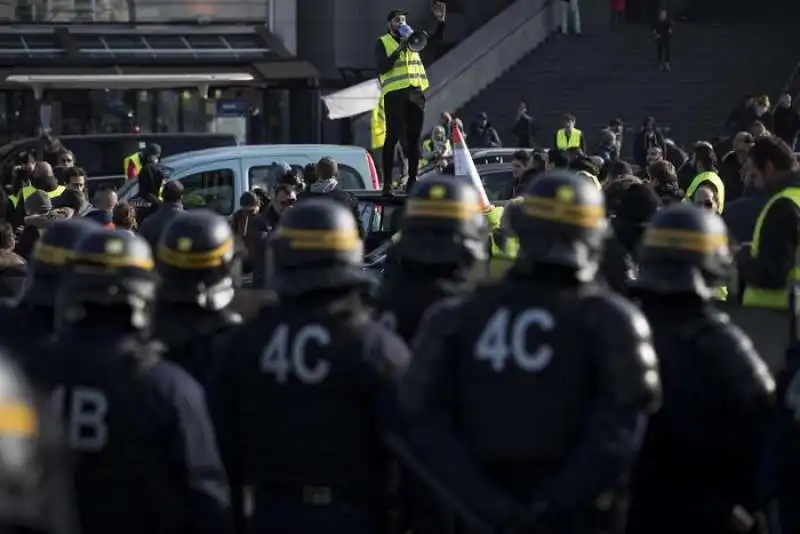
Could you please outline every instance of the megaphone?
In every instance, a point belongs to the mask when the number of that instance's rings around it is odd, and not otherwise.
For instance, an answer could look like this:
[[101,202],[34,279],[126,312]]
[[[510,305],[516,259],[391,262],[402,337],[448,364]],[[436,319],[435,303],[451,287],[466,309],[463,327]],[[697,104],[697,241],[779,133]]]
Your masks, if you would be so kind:
[[406,40],[408,44],[408,48],[413,51],[419,53],[426,47],[428,40],[428,33],[424,31],[414,31],[408,24],[403,24],[398,27],[398,33],[400,37]]

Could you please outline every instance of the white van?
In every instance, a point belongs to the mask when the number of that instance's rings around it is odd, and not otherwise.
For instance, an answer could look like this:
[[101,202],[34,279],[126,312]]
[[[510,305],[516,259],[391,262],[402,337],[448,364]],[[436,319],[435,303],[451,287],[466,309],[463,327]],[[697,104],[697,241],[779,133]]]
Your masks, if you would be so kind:
[[[167,181],[178,180],[184,185],[184,195],[203,199],[203,206],[226,216],[233,214],[239,207],[239,197],[246,191],[259,188],[269,192],[277,180],[275,162],[285,162],[298,170],[310,163],[315,163],[323,157],[328,156],[336,160],[339,165],[339,184],[346,190],[374,190],[379,188],[377,171],[371,155],[362,147],[333,145],[253,145],[210,149],[180,154],[163,159],[159,165],[167,176]],[[119,200],[131,200],[138,192],[138,180],[129,180],[118,192]]]

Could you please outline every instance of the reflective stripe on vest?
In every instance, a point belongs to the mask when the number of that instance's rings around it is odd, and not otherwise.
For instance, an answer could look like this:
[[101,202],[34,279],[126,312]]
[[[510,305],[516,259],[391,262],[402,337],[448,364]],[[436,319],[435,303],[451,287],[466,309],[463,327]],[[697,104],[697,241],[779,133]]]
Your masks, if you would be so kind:
[[[424,91],[430,86],[425,69],[419,54],[410,50],[406,50],[401,52],[395,64],[391,70],[378,76],[382,89],[382,94],[384,95],[390,92],[404,89],[410,87],[417,87]],[[380,38],[386,50],[387,57],[392,55],[401,45],[394,39],[392,35],[387,33]]]
[[66,189],[66,187],[60,184],[57,188],[52,191],[46,193],[49,198],[53,199],[61,195]]
[[583,176],[589,178],[597,188],[599,190],[603,189],[602,188],[598,178],[594,175],[586,171],[578,171],[578,174]]
[[696,176],[691,183],[685,194],[684,201],[691,202],[696,192],[704,183],[709,182],[713,185],[717,192],[718,205],[717,212],[719,214],[723,213],[725,202],[725,188],[724,184],[718,175],[712,171],[704,171]]
[[515,237],[506,237],[505,242],[503,247],[499,246],[493,234],[491,239],[490,258],[488,268],[490,278],[495,280],[502,278],[506,272],[513,264],[516,259],[519,249],[519,240]]
[[727,301],[728,295],[728,288],[724,286],[720,287],[714,288],[714,292],[712,296],[713,299],[719,301]]
[[489,226],[489,230],[492,232],[500,228],[504,209],[502,206],[497,206],[492,208],[489,212],[485,214],[486,219]]
[[124,158],[123,163],[123,171],[126,177],[130,179],[137,177],[142,167],[139,151]]
[[556,142],[556,146],[558,149],[565,150],[572,148],[581,148],[582,134],[580,129],[573,128],[569,137],[567,137],[565,129],[562,128],[557,131]]
[[[789,288],[800,280],[800,263],[798,263],[798,251],[795,251],[795,265],[789,272],[785,287],[780,289],[769,289],[754,287],[748,284],[745,289],[742,302],[744,306],[786,310],[789,306]],[[782,198],[786,198],[792,201],[800,210],[800,187],[789,187],[772,196],[768,202],[762,209],[757,220],[751,244],[751,257],[757,261],[759,251],[762,227],[768,211],[774,202]]]
[[[23,187],[21,192],[23,201],[29,197],[32,193],[36,191],[36,188],[31,185],[27,185]],[[16,208],[19,201],[19,192],[18,194],[9,196],[9,199],[14,207]]]
[[500,205],[485,214],[491,232],[490,241],[490,257],[488,265],[488,275],[492,280],[500,279],[511,266],[516,258],[519,248],[519,243],[517,237],[506,237],[504,247],[499,246],[495,237],[495,232],[501,229],[502,217],[504,210]]
[[[422,143],[423,153],[425,152],[423,151],[431,151],[432,147],[432,141],[433,140],[429,139]],[[419,168],[421,168],[429,163],[429,161],[421,156],[420,155],[419,164]]]

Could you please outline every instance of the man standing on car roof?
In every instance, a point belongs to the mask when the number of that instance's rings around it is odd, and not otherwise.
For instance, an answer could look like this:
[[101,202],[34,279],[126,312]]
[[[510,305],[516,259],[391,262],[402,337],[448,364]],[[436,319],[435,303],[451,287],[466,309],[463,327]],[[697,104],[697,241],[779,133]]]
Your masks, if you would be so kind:
[[161,146],[155,143],[148,143],[143,150],[135,152],[124,158],[123,165],[124,173],[127,179],[132,179],[137,177],[144,166],[150,163],[157,163],[160,159],[162,151]]
[[[429,82],[420,54],[409,48],[409,39],[411,30],[406,19],[408,12],[401,9],[394,9],[386,16],[387,32],[377,39],[375,47],[375,58],[384,106],[386,129],[386,135],[382,150],[383,192],[391,193],[392,173],[396,145],[400,143],[408,162],[408,191],[413,185],[418,175],[420,152],[420,138],[423,125],[426,99],[423,92],[429,88]],[[440,39],[443,33],[446,15],[446,3],[437,1],[432,8],[437,24],[435,31],[429,36],[429,40]]]

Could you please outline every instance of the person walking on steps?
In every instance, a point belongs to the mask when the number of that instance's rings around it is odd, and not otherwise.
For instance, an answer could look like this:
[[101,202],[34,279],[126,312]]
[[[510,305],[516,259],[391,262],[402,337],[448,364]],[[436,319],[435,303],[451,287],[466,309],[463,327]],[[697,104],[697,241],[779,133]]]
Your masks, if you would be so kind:
[[561,0],[562,10],[561,33],[564,34],[568,34],[571,22],[573,33],[575,35],[581,35],[581,20],[580,15],[579,0]]
[[661,9],[658,14],[658,18],[653,27],[653,35],[656,42],[657,56],[660,71],[671,71],[671,42],[673,31],[673,24],[668,15],[666,9]]

